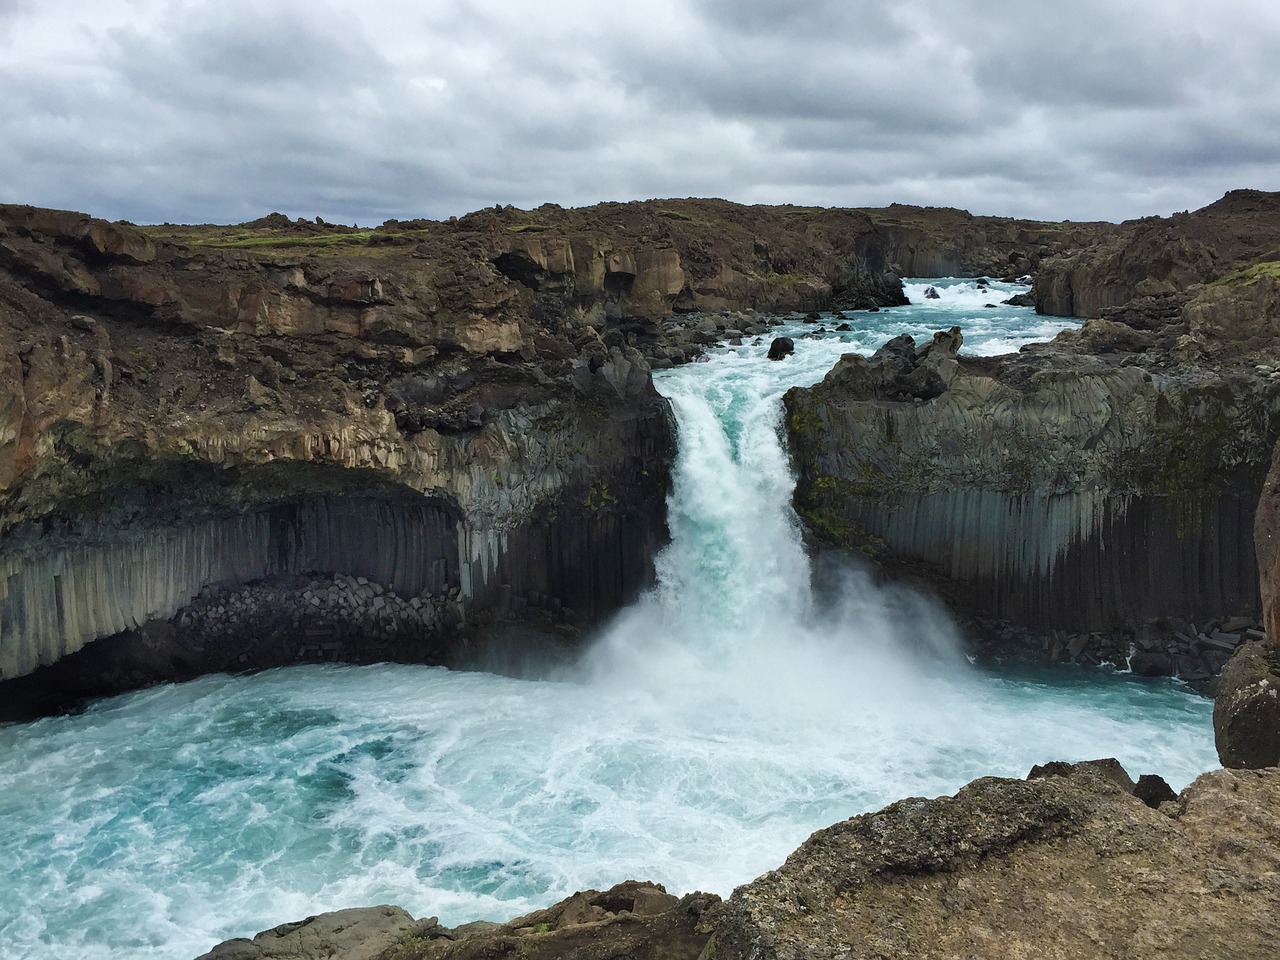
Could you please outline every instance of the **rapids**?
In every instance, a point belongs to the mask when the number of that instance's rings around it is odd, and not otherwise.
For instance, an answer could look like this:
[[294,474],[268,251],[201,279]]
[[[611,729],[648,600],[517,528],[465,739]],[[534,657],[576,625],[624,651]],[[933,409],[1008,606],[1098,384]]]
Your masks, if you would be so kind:
[[1209,702],[1171,681],[1141,681],[1120,672],[1067,670],[1012,676],[978,671],[959,653],[952,627],[934,603],[903,589],[879,589],[856,567],[823,571],[840,588],[817,592],[789,502],[792,480],[778,428],[782,391],[818,380],[844,351],[869,351],[901,331],[925,340],[939,327],[964,326],[967,352],[1001,353],[1074,324],[1019,308],[986,308],[1018,289],[998,284],[985,292],[969,281],[931,281],[943,296],[925,301],[923,282],[907,285],[913,306],[853,315],[850,331],[804,339],[817,325],[794,322],[775,331],[796,337],[796,354],[778,363],[763,359],[769,338],[654,376],[677,416],[680,452],[669,507],[672,542],[661,555],[656,588],[616,618],[577,663],[510,676],[410,666],[307,666],[237,677],[213,676],[100,701],[78,714],[0,728],[0,958],[191,958],[221,940],[338,907],[391,902],[450,925],[477,918],[504,919],[589,887],[633,877],[724,894],[778,863],[813,830],[905,796],[944,794],[981,775],[1023,776],[1034,762],[1116,755],[1132,773],[1160,772],[1176,789],[1215,764]]

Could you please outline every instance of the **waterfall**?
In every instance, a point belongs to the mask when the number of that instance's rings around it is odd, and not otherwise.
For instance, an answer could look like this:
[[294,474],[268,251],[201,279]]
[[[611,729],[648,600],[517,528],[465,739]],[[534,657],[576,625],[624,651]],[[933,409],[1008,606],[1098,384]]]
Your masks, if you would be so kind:
[[[407,665],[295,667],[242,677],[211,676],[102,701],[79,714],[0,728],[0,957],[168,960],[199,955],[218,941],[352,904],[395,903],[451,926],[478,918],[505,920],[589,887],[603,889],[626,877],[652,878],[674,891],[729,891],[778,864],[813,830],[906,796],[947,794],[978,775],[1023,776],[1034,762],[1117,755],[1132,773],[1159,772],[1177,788],[1214,763],[1209,703],[1166,681],[1146,683],[1083,671],[1000,678],[967,666],[939,609],[910,591],[882,588],[855,566],[838,571],[834,588],[817,589],[789,501],[792,481],[779,431],[780,394],[790,384],[815,382],[845,350],[873,348],[907,324],[934,325],[907,310],[860,317],[849,334],[797,341],[796,356],[773,364],[762,357],[768,343],[715,350],[709,360],[658,375],[678,419],[680,451],[670,505],[671,543],[661,555],[655,589],[604,629],[581,663],[559,679],[526,679]],[[795,324],[782,330],[799,339],[812,325]],[[995,338],[1017,333],[988,320]]]

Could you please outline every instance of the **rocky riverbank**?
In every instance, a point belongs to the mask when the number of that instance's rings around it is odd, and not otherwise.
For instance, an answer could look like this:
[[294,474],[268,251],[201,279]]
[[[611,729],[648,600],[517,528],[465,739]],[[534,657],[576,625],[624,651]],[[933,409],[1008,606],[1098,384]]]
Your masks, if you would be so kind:
[[1177,796],[1158,778],[1142,777],[1136,785],[1114,760],[1039,766],[1024,780],[986,778],[972,782],[952,797],[907,799],[816,832],[778,868],[739,888],[726,900],[696,892],[679,899],[654,884],[628,882],[605,892],[584,891],[552,907],[502,924],[479,922],[445,929],[433,917],[417,921],[398,907],[380,906],[313,917],[219,945],[198,960],[260,960],[328,956],[340,960],[405,960],[530,957],[775,960],[819,957],[1089,957],[1259,958],[1270,956],[1280,931],[1280,892],[1271,880],[1280,869],[1280,769],[1207,772]]

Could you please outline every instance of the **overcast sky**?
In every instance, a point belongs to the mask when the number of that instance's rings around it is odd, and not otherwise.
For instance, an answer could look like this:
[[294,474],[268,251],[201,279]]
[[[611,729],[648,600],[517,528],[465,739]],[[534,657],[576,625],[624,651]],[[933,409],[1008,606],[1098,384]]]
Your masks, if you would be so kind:
[[391,218],[446,217],[497,203],[577,205],[654,197],[717,196],[743,202],[876,206],[897,202],[957,206],[978,213],[1050,219],[1121,219],[1203,206],[1233,187],[1280,189],[1280,4],[1272,0],[991,0],[987,2],[822,0],[0,0],[0,200],[69,208],[139,222],[239,222],[271,211],[365,225]]

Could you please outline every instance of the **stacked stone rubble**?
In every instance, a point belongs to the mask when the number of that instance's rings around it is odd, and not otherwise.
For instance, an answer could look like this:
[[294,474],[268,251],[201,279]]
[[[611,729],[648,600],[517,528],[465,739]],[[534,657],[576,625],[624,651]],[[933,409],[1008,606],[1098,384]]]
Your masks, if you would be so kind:
[[178,642],[194,652],[223,659],[231,666],[250,667],[259,661],[276,663],[323,660],[364,662],[388,659],[404,659],[408,650],[416,650],[415,659],[438,662],[465,618],[457,587],[440,594],[427,591],[407,598],[366,578],[339,574],[320,577],[288,577],[240,585],[206,587],[197,598],[172,619]]

